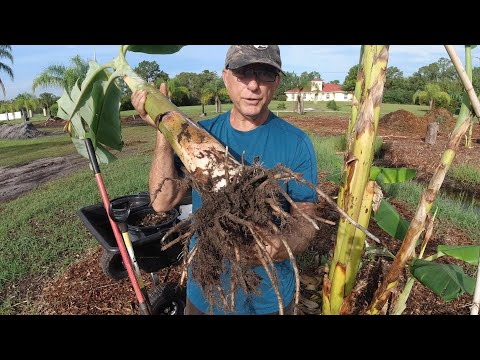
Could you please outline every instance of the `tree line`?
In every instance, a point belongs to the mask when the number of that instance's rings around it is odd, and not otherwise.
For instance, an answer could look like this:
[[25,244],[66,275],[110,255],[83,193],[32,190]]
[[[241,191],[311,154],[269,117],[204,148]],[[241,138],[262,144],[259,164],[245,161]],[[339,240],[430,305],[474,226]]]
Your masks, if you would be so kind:
[[[396,67],[388,67],[387,70],[383,99],[383,103],[402,104],[412,104],[412,103],[429,105],[433,107],[437,106],[446,108],[454,114],[458,114],[461,104],[464,88],[450,59],[442,57],[437,61],[428,65],[421,67],[410,76],[406,77],[401,70]],[[354,65],[349,71],[343,84],[343,89],[347,91],[353,91],[355,87],[358,65]],[[480,67],[474,67],[473,70],[472,82],[476,92],[480,91]]]
[[[445,107],[455,114],[459,112],[463,91],[463,87],[450,60],[442,57],[434,63],[421,67],[410,76],[404,76],[402,71],[396,67],[388,67],[383,99],[383,103],[410,104],[414,103]],[[200,73],[182,72],[171,78],[166,72],[162,70],[156,61],[141,61],[134,70],[145,80],[158,86],[163,82],[167,83],[168,96],[172,102],[179,106],[216,104],[218,112],[221,103],[229,103],[229,99],[221,75],[209,70],[205,70]],[[33,92],[40,87],[59,87],[70,91],[77,81],[82,82],[88,70],[88,62],[78,55],[71,58],[69,66],[59,65],[51,65],[34,78],[32,85]],[[51,93],[42,93],[37,97],[29,93],[22,93],[11,101],[0,101],[0,112],[10,112],[25,109],[34,111],[43,108],[53,116],[56,115],[56,100],[59,98]],[[323,78],[318,71],[302,72],[299,76],[294,72],[285,71],[282,77],[282,81],[275,94],[273,100],[286,101],[285,92],[294,88],[310,90],[310,80]],[[353,91],[355,86],[358,68],[358,64],[350,68],[342,84],[342,89],[346,91]],[[122,92],[121,110],[133,110],[130,100],[131,92],[122,81],[117,84]],[[476,91],[480,90],[480,68],[476,66],[473,70],[473,84]],[[10,50],[8,46],[2,46],[0,55],[8,55]],[[8,68],[2,68],[10,75]],[[331,83],[341,83],[337,79]]]

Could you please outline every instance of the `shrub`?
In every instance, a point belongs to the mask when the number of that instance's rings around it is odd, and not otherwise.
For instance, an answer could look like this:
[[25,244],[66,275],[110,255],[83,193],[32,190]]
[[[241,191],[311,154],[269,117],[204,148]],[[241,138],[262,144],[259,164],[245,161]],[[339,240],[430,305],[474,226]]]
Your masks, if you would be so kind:
[[331,100],[327,102],[326,106],[329,110],[330,109],[334,111],[338,111],[340,109],[339,107],[335,101],[336,100]]
[[134,110],[134,108],[131,102],[131,97],[127,95],[125,97],[124,95],[121,99],[120,111],[133,110]]
[[280,102],[279,104],[278,102],[277,109],[280,110],[285,110],[286,108],[286,106],[284,102]]

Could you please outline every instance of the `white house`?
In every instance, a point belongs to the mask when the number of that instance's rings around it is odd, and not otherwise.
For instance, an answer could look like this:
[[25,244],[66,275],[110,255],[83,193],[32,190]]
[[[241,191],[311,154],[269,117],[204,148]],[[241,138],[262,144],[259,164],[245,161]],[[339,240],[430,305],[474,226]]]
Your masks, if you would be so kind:
[[297,101],[297,96],[300,91],[302,97],[304,101],[328,101],[332,100],[339,101],[351,101],[353,96],[351,93],[342,90],[341,86],[337,84],[332,83],[328,83],[324,84],[322,80],[318,79],[311,80],[311,90],[305,89],[301,91],[297,88],[289,90],[285,92],[288,101]]

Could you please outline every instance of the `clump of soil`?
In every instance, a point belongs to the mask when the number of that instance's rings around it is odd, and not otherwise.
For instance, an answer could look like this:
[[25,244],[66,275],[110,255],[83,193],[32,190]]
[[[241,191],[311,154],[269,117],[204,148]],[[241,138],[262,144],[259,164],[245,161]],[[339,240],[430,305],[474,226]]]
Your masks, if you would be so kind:
[[162,212],[158,213],[152,213],[148,214],[142,218],[135,220],[132,225],[137,226],[153,226],[162,224],[169,221],[173,219],[173,215],[169,213],[165,212]]
[[46,134],[38,130],[34,125],[30,123],[13,125],[0,124],[0,139],[27,139],[40,137],[46,135]]

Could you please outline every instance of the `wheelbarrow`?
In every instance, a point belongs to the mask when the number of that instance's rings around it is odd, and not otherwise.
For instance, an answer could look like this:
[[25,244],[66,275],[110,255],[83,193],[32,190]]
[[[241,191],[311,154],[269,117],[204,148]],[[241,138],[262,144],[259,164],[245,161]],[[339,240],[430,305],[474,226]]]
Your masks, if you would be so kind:
[[[102,178],[94,147],[91,139],[85,138],[85,146],[103,203],[85,207],[79,210],[79,216],[88,229],[104,249],[101,259],[101,266],[106,275],[116,280],[120,280],[128,275],[138,301],[140,314],[149,315],[155,314],[170,315],[182,315],[184,310],[186,297],[184,289],[167,281],[170,268],[162,284],[154,273],[164,268],[168,268],[177,263],[182,250],[181,244],[161,251],[161,240],[165,235],[177,222],[181,216],[186,217],[191,213],[191,192],[173,209],[166,214],[165,220],[154,226],[139,226],[135,220],[149,212],[156,213],[150,205],[149,193],[143,193],[124,196],[110,201]],[[141,270],[150,272],[154,287],[148,291],[141,274]]]
[[[177,206],[165,214],[166,220],[159,224],[147,226],[138,225],[139,220],[149,214],[156,213],[149,204],[150,200],[148,193],[144,192],[113,199],[110,203],[127,202],[130,207],[130,213],[127,220],[127,226],[135,255],[139,268],[151,275],[154,288],[148,292],[153,314],[163,313],[173,315],[182,314],[185,304],[185,292],[175,284],[168,282],[169,268],[162,284],[156,273],[163,269],[172,267],[178,264],[182,249],[182,244],[180,243],[162,251],[160,240],[179,220],[188,216],[191,212],[191,192],[187,194]],[[100,261],[100,265],[105,275],[114,280],[121,280],[127,277],[127,271],[125,267],[103,204],[99,203],[79,209],[78,214],[83,223],[103,248],[103,252]]]

